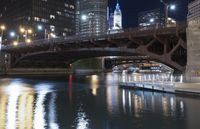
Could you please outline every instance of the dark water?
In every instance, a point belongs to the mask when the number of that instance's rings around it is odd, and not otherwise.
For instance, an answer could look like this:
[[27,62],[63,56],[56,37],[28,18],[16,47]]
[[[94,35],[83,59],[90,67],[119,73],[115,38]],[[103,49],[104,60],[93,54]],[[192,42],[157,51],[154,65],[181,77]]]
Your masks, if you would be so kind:
[[119,88],[117,84],[118,74],[108,74],[85,76],[69,75],[65,77],[42,77],[42,79],[32,78],[10,78],[0,79],[0,129],[33,129],[31,128],[38,129],[200,129],[200,98],[188,97],[182,97],[169,94],[145,91],[138,91],[123,89]]

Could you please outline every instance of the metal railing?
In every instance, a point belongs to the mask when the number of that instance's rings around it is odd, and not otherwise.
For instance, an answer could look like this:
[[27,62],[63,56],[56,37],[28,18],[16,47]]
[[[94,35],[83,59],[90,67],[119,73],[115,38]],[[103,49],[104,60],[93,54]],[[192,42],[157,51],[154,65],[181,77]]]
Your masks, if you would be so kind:
[[13,44],[7,45],[2,45],[2,50],[12,49],[15,48],[19,48],[33,46],[38,46],[52,44],[63,43],[67,44],[68,43],[83,42],[94,40],[96,41],[101,40],[109,39],[110,38],[114,38],[118,39],[119,38],[125,34],[136,33],[145,33],[151,32],[154,30],[161,31],[166,28],[170,30],[170,27],[174,32],[174,28],[179,29],[185,29],[186,27],[186,23],[182,22],[178,23],[177,22],[176,26],[170,26],[166,27],[162,26],[157,26],[157,25],[144,28],[139,27],[135,28],[131,28],[114,31],[109,31],[106,33],[99,35],[87,36],[89,35],[77,35],[66,37],[62,37],[46,39],[34,40],[34,41],[30,43],[20,42],[17,46],[11,45]]

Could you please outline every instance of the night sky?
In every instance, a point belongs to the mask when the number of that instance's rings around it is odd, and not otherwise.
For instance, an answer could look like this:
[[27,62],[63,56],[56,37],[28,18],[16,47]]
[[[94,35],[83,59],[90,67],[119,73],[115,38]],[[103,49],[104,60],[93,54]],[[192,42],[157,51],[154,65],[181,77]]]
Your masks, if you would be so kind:
[[[120,5],[121,7],[123,18],[123,26],[124,28],[131,27],[136,27],[138,23],[137,16],[138,18],[138,12],[149,10],[157,8],[161,8],[164,9],[164,5],[159,1],[161,0],[119,0]],[[176,19],[178,21],[182,21],[186,20],[187,10],[187,4],[193,0],[168,0],[172,2],[177,6],[175,11],[169,11],[169,16]],[[115,7],[117,0],[109,0],[109,7],[113,8],[111,9],[114,10],[115,8]]]

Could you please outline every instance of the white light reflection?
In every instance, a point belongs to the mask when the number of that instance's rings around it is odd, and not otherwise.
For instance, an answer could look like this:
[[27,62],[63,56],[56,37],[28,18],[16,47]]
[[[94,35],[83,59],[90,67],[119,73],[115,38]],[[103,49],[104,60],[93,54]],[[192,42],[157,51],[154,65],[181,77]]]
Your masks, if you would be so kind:
[[183,101],[180,101],[180,104],[181,114],[184,115],[184,105]]
[[140,113],[141,109],[143,109],[142,102],[144,99],[142,100],[143,99],[139,96],[135,94],[134,97],[134,113],[135,117],[139,118],[141,116]]
[[28,92],[24,93],[21,95],[20,96],[18,100],[18,105],[17,110],[18,108],[17,118],[18,128],[21,129],[32,129],[33,127],[33,114],[34,102],[33,104],[34,100],[34,96],[33,93],[29,92],[31,93],[26,93]]
[[176,107],[176,103],[174,102],[174,98],[172,96],[170,99],[171,114],[173,117],[175,115]]
[[16,120],[17,106],[17,102],[19,95],[19,93],[15,92],[17,93],[10,94],[8,101],[7,114],[7,124],[6,128],[9,129],[15,129],[16,127]]
[[168,102],[167,97],[163,96],[162,99],[162,104],[163,112],[164,116],[168,116]]
[[107,74],[106,77],[106,84],[108,87],[106,89],[106,95],[107,105],[107,109],[111,115],[117,112],[119,112],[119,101],[118,96],[119,98],[119,92],[116,91],[118,91],[118,87],[115,85],[117,85],[116,81],[117,83],[117,78],[118,74]]
[[77,128],[75,129],[89,129],[89,119],[87,117],[86,113],[82,111],[81,107],[80,106],[78,114],[76,120],[77,118]]
[[45,116],[45,111],[44,104],[45,98],[47,94],[49,91],[49,89],[50,85],[42,84],[38,85],[35,87],[39,87],[37,88],[41,90],[37,92],[39,92],[36,100],[36,105],[34,113],[34,129],[45,129],[46,125]]
[[50,129],[59,129],[59,125],[55,122],[57,122],[56,115],[56,104],[55,106],[56,95],[57,94],[53,93],[52,92],[50,101],[49,106],[49,123]]
[[16,124],[17,110],[18,99],[21,93],[23,93],[24,90],[28,90],[28,91],[32,89],[28,88],[27,88],[23,86],[25,84],[23,84],[19,81],[15,81],[11,82],[6,88],[5,86],[5,91],[9,96],[8,100],[7,113],[7,123],[6,127],[9,129],[14,129],[16,128]]

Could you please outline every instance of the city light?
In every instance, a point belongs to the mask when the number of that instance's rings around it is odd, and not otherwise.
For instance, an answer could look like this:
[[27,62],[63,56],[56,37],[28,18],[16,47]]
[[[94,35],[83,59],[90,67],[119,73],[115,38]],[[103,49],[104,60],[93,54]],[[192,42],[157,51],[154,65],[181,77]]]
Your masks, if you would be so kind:
[[26,43],[31,43],[31,39],[26,39]]
[[177,9],[176,8],[176,6],[174,5],[170,5],[170,9],[173,10]]
[[42,25],[38,25],[37,28],[38,30],[42,30],[43,28],[43,26]]
[[54,33],[50,33],[50,35],[52,38],[56,38],[56,35]]
[[152,23],[156,20],[153,18],[151,18],[150,21]]
[[14,46],[17,46],[18,44],[17,40],[16,42],[15,40],[13,43]]
[[17,36],[16,35],[16,34],[13,30],[11,33],[10,31],[10,36],[13,37]]
[[0,26],[1,30],[5,30],[6,29],[5,25],[2,25]]
[[82,15],[81,19],[82,17],[82,20],[87,20],[87,16],[86,15]]
[[29,29],[27,30],[29,34],[32,34],[32,29]]
[[24,28],[20,28],[20,32],[23,33],[25,32],[25,29]]

